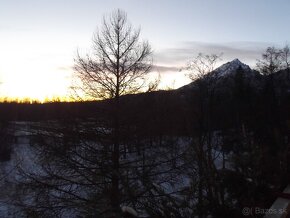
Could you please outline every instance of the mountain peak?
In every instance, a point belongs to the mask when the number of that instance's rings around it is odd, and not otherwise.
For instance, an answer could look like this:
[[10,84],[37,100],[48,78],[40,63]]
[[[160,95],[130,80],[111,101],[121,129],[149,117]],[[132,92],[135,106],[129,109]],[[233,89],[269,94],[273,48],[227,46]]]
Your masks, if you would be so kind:
[[228,75],[237,71],[239,67],[246,71],[251,71],[251,68],[247,65],[243,63],[238,59],[237,58],[233,60],[222,65],[213,71],[216,73],[220,76],[223,76]]
[[244,64],[237,58],[233,60],[229,63],[242,64]]
[[[257,75],[258,74],[254,71],[247,65],[242,62],[237,58],[222,65],[211,72],[209,72],[208,76],[200,79],[205,79],[213,77],[220,83],[220,82],[225,81],[224,79],[229,77],[232,78],[237,72],[240,67],[243,72],[245,77],[246,78],[251,79],[256,77]],[[193,82],[178,89],[182,90],[188,88],[192,88],[196,87],[196,81],[193,81]],[[253,81],[255,81],[254,78]]]

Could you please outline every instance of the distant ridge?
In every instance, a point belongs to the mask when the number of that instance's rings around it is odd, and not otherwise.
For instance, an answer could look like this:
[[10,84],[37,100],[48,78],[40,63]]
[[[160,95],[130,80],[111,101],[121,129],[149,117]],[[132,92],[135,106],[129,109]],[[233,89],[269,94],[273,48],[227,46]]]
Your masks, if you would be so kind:
[[[250,68],[250,67],[242,62],[238,59],[237,58],[224,64],[210,72],[206,75],[207,78],[212,77],[213,77],[218,80],[221,81],[224,79],[231,77],[236,73],[238,69],[240,69],[244,72],[246,72],[245,76],[248,78],[251,78],[257,76],[258,73]],[[182,90],[190,88],[194,88],[195,86],[196,81],[191,82],[191,83],[181,87],[177,90]]]

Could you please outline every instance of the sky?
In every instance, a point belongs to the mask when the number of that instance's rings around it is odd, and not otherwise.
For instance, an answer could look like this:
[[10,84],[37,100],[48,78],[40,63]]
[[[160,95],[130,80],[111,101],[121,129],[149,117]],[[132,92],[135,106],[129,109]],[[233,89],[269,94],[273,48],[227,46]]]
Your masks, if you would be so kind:
[[245,63],[253,67],[263,51],[269,46],[283,47],[290,39],[290,30],[289,26],[290,16],[290,0],[105,0],[13,0],[0,0],[0,96],[12,98],[31,98],[41,100],[47,98],[62,97],[67,95],[71,81],[72,69],[77,49],[85,52],[90,50],[92,42],[92,35],[100,25],[103,16],[119,8],[127,12],[128,19],[134,27],[141,27],[141,38],[149,41],[153,49],[155,70],[152,74],[160,74],[162,79],[161,86],[177,88],[189,82],[181,69],[189,60],[200,52],[207,53],[223,53],[223,62],[238,58]]

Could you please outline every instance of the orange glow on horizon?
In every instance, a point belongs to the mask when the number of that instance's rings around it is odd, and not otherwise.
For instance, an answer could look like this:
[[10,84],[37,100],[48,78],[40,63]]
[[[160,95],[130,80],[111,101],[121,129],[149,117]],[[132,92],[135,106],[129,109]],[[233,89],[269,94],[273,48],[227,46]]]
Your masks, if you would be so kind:
[[[55,90],[51,90],[52,94],[49,93],[50,91],[49,87],[50,85],[53,86],[54,82],[50,80],[45,83],[49,86],[45,89],[41,85],[37,87],[26,86],[24,87],[16,84],[12,86],[14,89],[8,89],[2,84],[0,88],[4,91],[0,92],[0,102],[3,103],[3,102],[10,103],[14,102],[19,103],[40,103],[63,102],[69,102],[86,101],[90,101],[95,100],[88,97],[83,96],[80,100],[76,95],[75,97],[69,94],[69,89],[67,85],[67,81],[63,80],[64,87],[60,81],[58,85],[62,89]],[[161,75],[160,82],[157,90],[164,90],[175,89],[180,87],[190,82],[185,76],[177,75],[174,73],[170,73]],[[152,72],[148,75],[149,77],[149,81],[153,81],[156,77],[156,72]],[[146,86],[139,92],[146,92],[147,88]],[[19,87],[15,89],[14,87]]]
[[[5,75],[0,78],[1,83],[0,86],[0,102],[34,103],[61,102],[88,101],[95,100],[81,95],[81,93],[76,93],[82,96],[82,99],[78,99],[70,88],[72,84],[72,73],[73,75],[72,69],[44,70],[40,73],[36,70],[33,69],[27,73],[18,74],[20,73],[10,74],[9,76]],[[159,73],[159,72],[154,71],[149,73],[146,81],[148,84],[139,92],[146,92],[148,87],[147,86],[151,81],[155,81],[160,74],[160,82],[157,90],[164,90],[175,89],[190,82],[183,72],[177,72],[171,71]],[[15,69],[20,68],[16,66]]]
[[44,103],[61,102],[77,102],[77,100],[73,98],[69,97],[68,97],[62,96],[64,97],[55,97],[49,98],[47,97],[43,98],[39,98],[21,97],[0,97],[0,103],[31,103],[29,104],[36,103],[42,104]]

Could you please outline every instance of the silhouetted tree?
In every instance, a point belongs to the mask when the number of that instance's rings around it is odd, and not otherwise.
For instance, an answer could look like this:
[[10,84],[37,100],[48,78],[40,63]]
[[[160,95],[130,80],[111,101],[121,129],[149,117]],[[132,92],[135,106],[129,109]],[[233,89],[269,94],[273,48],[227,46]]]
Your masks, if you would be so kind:
[[207,54],[199,53],[196,57],[192,58],[188,63],[186,69],[189,70],[189,74],[188,75],[191,80],[194,81],[204,77],[209,76],[208,74],[214,70],[217,64],[217,63],[221,58],[222,54],[216,55],[218,54]]
[[[83,58],[78,54],[76,60],[75,71],[79,82],[78,86],[73,87],[75,92],[85,98],[92,99],[105,99],[103,107],[104,111],[102,115],[94,118],[79,120],[68,120],[46,123],[35,129],[40,133],[35,136],[33,151],[36,155],[35,159],[38,170],[19,169],[24,177],[20,181],[20,188],[25,190],[25,195],[36,201],[25,202],[25,197],[17,202],[19,206],[23,207],[29,215],[61,216],[61,214],[101,217],[121,217],[122,208],[130,207],[144,215],[148,214],[153,217],[181,216],[181,200],[175,197],[176,190],[169,188],[174,186],[165,184],[180,181],[183,177],[179,177],[182,164],[180,160],[183,150],[179,149],[180,143],[176,138],[164,133],[164,137],[160,137],[155,133],[149,133],[156,123],[152,123],[152,127],[143,128],[151,118],[152,114],[142,120],[143,124],[138,123],[135,119],[140,119],[146,111],[145,107],[132,114],[133,108],[123,95],[139,92],[145,83],[144,79],[151,66],[151,51],[148,42],[139,43],[139,30],[135,31],[127,24],[126,15],[123,11],[117,10],[108,18],[104,19],[102,29],[95,34],[93,44],[93,55]],[[149,86],[149,91],[156,89],[157,80]],[[160,124],[161,129],[165,127]]]
[[151,50],[148,42],[139,43],[140,29],[134,30],[131,25],[127,23],[127,16],[125,12],[118,10],[111,14],[109,18],[104,18],[102,28],[94,35],[93,46],[93,55],[82,58],[78,53],[76,60],[75,71],[77,76],[81,83],[80,88],[85,95],[94,99],[105,98],[109,98],[114,100],[112,113],[113,119],[113,150],[112,155],[113,169],[111,193],[111,203],[114,210],[118,211],[120,203],[119,196],[119,182],[120,136],[120,95],[135,93],[141,89],[144,84],[144,77],[149,71],[151,67],[151,60],[150,58]]
[[281,69],[282,69],[282,63],[281,54],[282,54],[281,50],[273,46],[274,47],[268,47],[266,50],[262,55],[262,59],[257,62],[256,66],[260,73],[267,75],[273,74],[274,73]]
[[282,49],[281,53],[282,59],[283,68],[289,70],[290,66],[290,50],[288,45],[287,45]]
[[216,54],[206,55],[201,53],[191,60],[186,68],[190,71],[189,77],[195,82],[195,90],[196,96],[192,96],[193,102],[192,101],[193,114],[191,115],[195,117],[195,122],[197,123],[196,128],[192,129],[192,149],[194,157],[197,161],[195,166],[193,168],[197,167],[197,175],[192,175],[195,179],[197,183],[196,189],[198,201],[197,204],[197,212],[200,217],[205,217],[209,207],[212,212],[218,204],[218,185],[216,181],[217,177],[217,172],[214,163],[215,155],[213,151],[217,144],[214,138],[213,111],[214,108],[215,94],[218,83],[219,75],[214,72],[215,67],[221,56]]
[[72,88],[78,93],[82,93],[86,97],[92,99],[96,99],[113,98],[117,99],[122,95],[135,93],[139,91],[144,84],[146,75],[149,71],[151,67],[151,49],[148,41],[140,42],[139,38],[140,34],[140,29],[135,30],[128,22],[126,13],[120,10],[117,10],[108,17],[104,17],[101,29],[94,34],[93,43],[92,55],[87,55],[83,57],[78,53],[75,62],[75,75],[80,83]]

